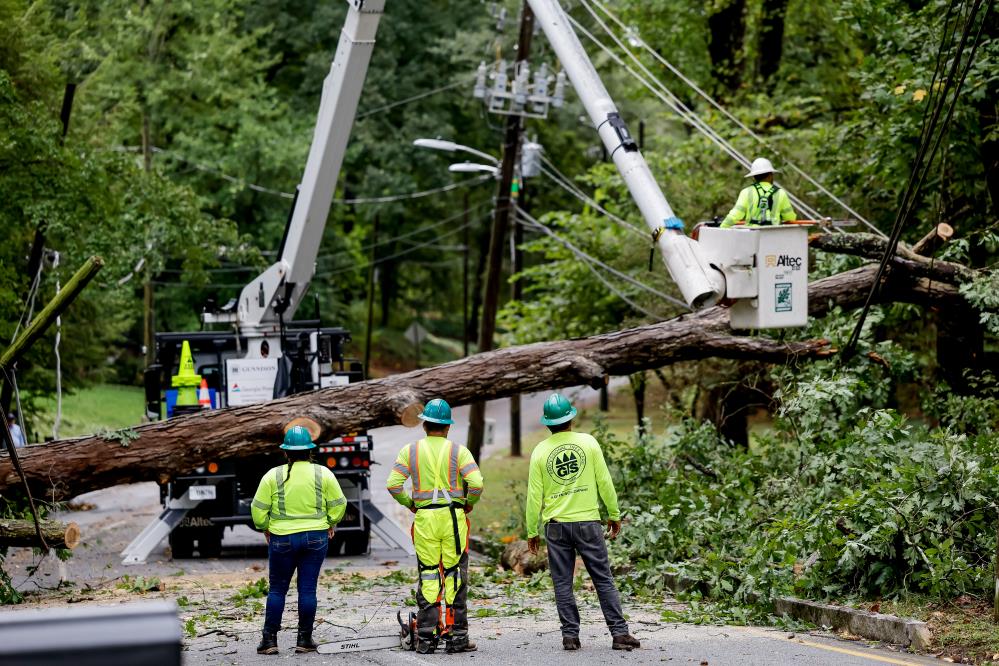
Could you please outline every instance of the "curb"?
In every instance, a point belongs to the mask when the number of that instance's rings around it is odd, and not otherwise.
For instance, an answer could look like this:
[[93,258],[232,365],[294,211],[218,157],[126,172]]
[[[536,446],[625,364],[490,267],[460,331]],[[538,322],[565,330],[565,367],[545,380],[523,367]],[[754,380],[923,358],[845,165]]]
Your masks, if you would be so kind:
[[837,606],[790,597],[784,597],[773,600],[776,613],[783,614],[818,625],[846,631],[864,638],[876,640],[912,648],[916,650],[928,650],[933,636],[925,622],[861,610],[843,606]]

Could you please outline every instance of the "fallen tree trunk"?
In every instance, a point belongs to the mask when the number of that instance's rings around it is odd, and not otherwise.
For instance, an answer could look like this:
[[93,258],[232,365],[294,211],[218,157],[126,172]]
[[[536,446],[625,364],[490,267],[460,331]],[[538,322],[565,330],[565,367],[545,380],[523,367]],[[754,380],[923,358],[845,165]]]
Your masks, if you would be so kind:
[[[38,541],[34,522],[29,520],[0,519],[0,548],[7,547],[43,547]],[[40,523],[41,533],[45,540],[46,544],[49,548],[58,548],[73,549],[79,544],[81,535],[80,529],[76,523],[64,523],[52,520],[42,520]]]
[[[263,404],[198,414],[140,426],[126,437],[93,436],[59,441],[23,449],[22,465],[34,491],[53,500],[70,498],[81,493],[123,483],[151,480],[165,481],[172,474],[190,471],[206,462],[273,451],[283,432],[283,426],[296,417],[307,417],[319,424],[327,437],[354,430],[397,424],[429,398],[442,397],[454,405],[582,384],[600,387],[608,376],[621,376],[682,361],[716,357],[784,363],[788,358],[823,357],[832,353],[825,340],[782,343],[763,337],[732,336],[726,307],[714,307],[655,324],[580,339],[538,343],[486,352],[439,366],[346,386],[328,388]],[[821,316],[833,306],[854,307],[861,305],[875,276],[876,266],[869,265],[814,282],[810,286],[810,314]],[[912,267],[901,265],[886,278],[881,300],[941,305],[961,299],[956,287],[910,274]],[[7,458],[0,457],[0,494],[17,493],[17,480]]]

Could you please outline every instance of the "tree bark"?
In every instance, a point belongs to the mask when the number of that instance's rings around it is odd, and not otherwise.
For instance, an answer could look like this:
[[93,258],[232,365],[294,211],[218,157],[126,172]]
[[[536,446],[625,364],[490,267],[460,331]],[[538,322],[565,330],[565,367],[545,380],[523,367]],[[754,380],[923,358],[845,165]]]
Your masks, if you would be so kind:
[[[39,547],[43,546],[38,541],[34,522],[29,520],[0,519],[0,548],[9,547]],[[49,548],[58,548],[73,549],[79,544],[81,533],[78,525],[72,522],[68,524],[52,520],[42,520],[40,524],[41,532]]]
[[709,50],[712,66],[712,74],[716,81],[728,92],[734,91],[741,84],[741,66],[740,59],[744,41],[746,0],[723,0],[722,6],[708,17],[708,24],[710,33]]
[[758,48],[759,54],[759,73],[764,82],[769,82],[778,71],[782,55],[782,46],[788,0],[763,0]]
[[[134,428],[138,438],[125,445],[115,438],[99,435],[55,442],[23,449],[22,464],[33,490],[55,501],[116,484],[149,480],[165,481],[172,474],[186,472],[212,461],[251,456],[274,450],[282,436],[283,426],[295,417],[309,417],[321,426],[323,436],[400,423],[410,419],[423,401],[440,396],[455,405],[583,384],[600,388],[607,376],[626,375],[683,361],[714,357],[782,363],[792,358],[822,358],[832,353],[825,340],[782,343],[760,336],[740,337],[730,335],[728,308],[717,306],[660,323],[573,340],[544,342],[481,353],[436,367],[340,387],[333,387],[261,404],[185,416]],[[915,274],[913,261],[899,264],[886,278],[879,299],[942,306],[964,300],[955,287],[934,272],[942,262],[928,270],[932,279]],[[852,308],[862,305],[878,267],[868,265],[811,283],[809,309],[812,316],[822,316],[832,307]],[[18,493],[18,480],[6,456],[0,457],[0,493]]]

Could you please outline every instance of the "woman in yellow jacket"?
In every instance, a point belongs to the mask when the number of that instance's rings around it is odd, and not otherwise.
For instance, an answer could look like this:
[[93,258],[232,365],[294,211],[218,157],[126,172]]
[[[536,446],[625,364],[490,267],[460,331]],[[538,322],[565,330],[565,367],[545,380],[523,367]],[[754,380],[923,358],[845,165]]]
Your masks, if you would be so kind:
[[318,649],[312,635],[317,606],[316,590],[318,578],[334,529],[345,513],[346,501],[334,474],[328,468],[311,463],[312,450],[316,448],[308,431],[299,425],[289,429],[280,448],[285,451],[288,462],[268,471],[261,480],[251,507],[254,525],[265,534],[269,548],[269,593],[267,597],[263,637],[256,651],[260,654],[278,654],[277,636],[292,575],[298,570],[299,619],[296,652],[311,652]]

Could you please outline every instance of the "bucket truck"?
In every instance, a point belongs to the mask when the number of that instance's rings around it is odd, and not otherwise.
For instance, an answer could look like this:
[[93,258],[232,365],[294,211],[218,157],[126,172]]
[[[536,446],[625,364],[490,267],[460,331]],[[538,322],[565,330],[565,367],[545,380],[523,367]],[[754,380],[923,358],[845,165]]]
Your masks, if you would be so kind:
[[[276,262],[243,288],[238,298],[221,309],[202,313],[205,326],[224,325],[230,330],[157,334],[156,341],[157,362],[146,371],[147,416],[153,420],[185,411],[172,403],[169,378],[177,373],[183,342],[190,344],[197,373],[207,380],[212,408],[236,406],[363,379],[359,364],[344,359],[343,348],[350,338],[346,329],[322,327],[317,314],[309,321],[294,320],[311,282],[322,237],[386,0],[347,0],[349,7],[331,69],[326,77],[309,155]],[[557,0],[528,0],[533,11],[644,218],[686,303],[694,310],[714,303],[727,294],[742,301],[737,324],[748,327],[804,325],[806,279],[803,228],[772,230],[709,230],[698,242],[684,234],[682,222],[676,217]],[[175,555],[218,555],[223,528],[234,524],[250,524],[249,503],[262,472],[280,461],[276,454],[252,460],[217,461],[162,483],[163,513],[123,551],[126,563],[142,562],[161,539],[168,535]],[[346,434],[332,441],[320,443],[319,459],[335,471],[350,499],[349,519],[336,530],[348,554],[365,552],[371,529],[388,541],[411,549],[408,537],[373,507],[367,486],[372,441],[365,434]]]

